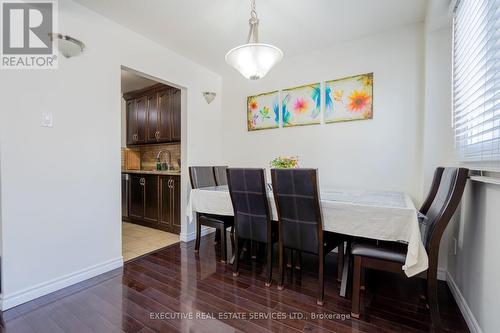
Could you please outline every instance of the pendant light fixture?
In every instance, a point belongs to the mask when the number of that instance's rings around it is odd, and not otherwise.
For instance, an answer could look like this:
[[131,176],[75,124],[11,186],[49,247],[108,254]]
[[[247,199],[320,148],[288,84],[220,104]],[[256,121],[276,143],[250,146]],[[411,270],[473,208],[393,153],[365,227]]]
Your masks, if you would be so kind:
[[251,16],[249,20],[250,28],[246,44],[235,47],[228,52],[225,57],[226,62],[237,70],[246,78],[252,80],[257,80],[264,77],[272,67],[282,60],[283,56],[283,52],[275,46],[268,44],[259,43],[258,29],[259,21],[256,10],[255,0],[251,0]]

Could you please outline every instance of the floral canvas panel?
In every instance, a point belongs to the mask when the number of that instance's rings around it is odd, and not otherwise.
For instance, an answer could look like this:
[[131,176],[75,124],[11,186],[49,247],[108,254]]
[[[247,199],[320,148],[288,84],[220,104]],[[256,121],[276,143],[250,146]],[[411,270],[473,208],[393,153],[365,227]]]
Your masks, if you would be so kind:
[[283,126],[287,127],[304,125],[319,124],[321,120],[320,118],[321,106],[321,92],[320,83],[308,85],[284,90],[283,89],[282,98],[282,116]]
[[359,75],[325,82],[325,110],[324,119],[326,123],[371,119],[373,118],[373,73]]
[[274,91],[272,92],[266,93],[254,96],[249,96],[247,99],[247,115],[248,131],[251,131],[264,129],[279,128],[279,91]]

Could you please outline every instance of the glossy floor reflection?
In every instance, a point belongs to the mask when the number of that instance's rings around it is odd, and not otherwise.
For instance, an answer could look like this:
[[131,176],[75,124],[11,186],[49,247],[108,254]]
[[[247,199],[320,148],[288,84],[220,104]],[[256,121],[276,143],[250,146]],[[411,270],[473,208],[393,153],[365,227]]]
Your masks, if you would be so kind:
[[[240,277],[234,278],[231,273],[231,266],[217,262],[218,255],[212,236],[203,237],[199,255],[194,254],[194,242],[177,244],[126,263],[123,269],[113,271],[9,310],[3,313],[3,324],[1,332],[178,332],[232,332],[236,331],[259,332],[428,332],[430,323],[429,315],[423,303],[419,302],[417,281],[392,274],[373,272],[368,272],[366,294],[363,298],[363,313],[360,320],[350,319],[350,301],[337,296],[339,286],[336,280],[335,255],[329,255],[326,276],[325,304],[322,308],[316,305],[316,277],[309,268],[314,266],[314,258],[303,257],[302,271],[292,275],[288,271],[285,290],[278,292],[275,282],[269,289],[264,286],[264,265],[247,258],[242,264]],[[465,323],[445,283],[441,283],[439,292],[442,315],[445,326],[454,331],[467,332]],[[273,272],[277,278],[277,268]]]

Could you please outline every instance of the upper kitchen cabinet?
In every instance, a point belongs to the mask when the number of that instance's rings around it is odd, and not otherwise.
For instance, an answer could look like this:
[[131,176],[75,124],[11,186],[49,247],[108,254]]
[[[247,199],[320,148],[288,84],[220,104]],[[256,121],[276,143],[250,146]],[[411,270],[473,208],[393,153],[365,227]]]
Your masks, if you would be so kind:
[[146,143],[146,127],[147,121],[146,117],[147,109],[147,101],[145,96],[141,96],[134,99],[127,100],[126,104],[127,122],[127,145],[133,145],[142,144]]
[[171,103],[171,114],[172,124],[171,141],[181,141],[181,90],[176,89],[171,91],[171,95],[170,99]]
[[176,142],[181,141],[181,90],[160,84],[140,90],[124,94],[127,110],[127,145],[137,145]]

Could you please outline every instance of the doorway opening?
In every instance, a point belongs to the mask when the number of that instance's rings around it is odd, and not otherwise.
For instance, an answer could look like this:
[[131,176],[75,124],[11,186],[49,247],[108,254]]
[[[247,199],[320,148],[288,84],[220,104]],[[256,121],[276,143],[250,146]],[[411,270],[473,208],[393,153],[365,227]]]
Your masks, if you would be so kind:
[[125,262],[176,243],[180,241],[181,221],[180,215],[181,195],[181,89],[155,80],[148,76],[126,68],[121,68],[121,144],[122,204],[122,254]]

